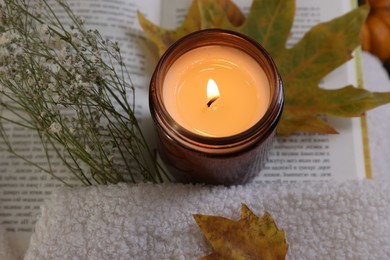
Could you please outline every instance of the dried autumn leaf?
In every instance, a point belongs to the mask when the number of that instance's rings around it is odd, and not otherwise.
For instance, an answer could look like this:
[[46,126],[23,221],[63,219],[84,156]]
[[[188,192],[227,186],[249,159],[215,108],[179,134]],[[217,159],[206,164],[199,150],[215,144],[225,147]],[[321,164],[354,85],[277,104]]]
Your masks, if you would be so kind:
[[[180,38],[192,32],[205,28],[203,24],[204,20],[201,16],[201,12],[200,11],[212,5],[218,7],[210,11],[213,15],[216,12],[221,12],[228,17],[229,24],[230,23],[237,26],[243,23],[245,17],[237,6],[231,0],[194,0],[191,5],[185,18],[181,26],[173,30],[164,29],[146,19],[140,12],[137,13],[139,21],[146,35],[157,47],[160,57],[171,44]],[[220,18],[216,17],[213,21],[216,24],[221,23],[221,27],[223,25]]]
[[195,220],[205,236],[211,244],[214,253],[199,259],[207,260],[218,259],[242,259],[273,260],[284,259],[287,253],[288,247],[285,240],[285,234],[283,230],[279,230],[276,225],[270,214],[266,212],[262,217],[258,217],[243,203],[241,211],[241,218],[237,222],[223,217],[203,215],[194,215]]
[[[294,19],[295,7],[295,1],[289,0],[254,0],[249,13],[244,22],[240,19],[233,19],[232,11],[227,14],[226,10],[234,10],[240,18],[242,14],[231,1],[194,0],[190,13],[197,14],[188,16],[181,27],[174,31],[165,30],[156,26],[151,29],[151,25],[141,16],[140,22],[144,29],[149,38],[158,45],[161,53],[175,40],[186,34],[197,30],[215,27],[237,31],[253,38],[266,48],[274,59],[284,83],[285,95],[285,102],[284,111],[278,129],[278,134],[287,135],[298,131],[324,133],[338,133],[334,128],[317,115],[321,114],[343,117],[350,117],[361,116],[365,111],[390,102],[390,92],[379,93],[349,86],[333,90],[326,90],[318,87],[322,78],[347,61],[352,58],[352,53],[360,43],[359,32],[369,10],[368,6],[359,7],[344,15],[327,22],[319,24],[306,33],[302,39],[291,48],[287,50],[286,45]],[[174,38],[168,36],[175,34]]]

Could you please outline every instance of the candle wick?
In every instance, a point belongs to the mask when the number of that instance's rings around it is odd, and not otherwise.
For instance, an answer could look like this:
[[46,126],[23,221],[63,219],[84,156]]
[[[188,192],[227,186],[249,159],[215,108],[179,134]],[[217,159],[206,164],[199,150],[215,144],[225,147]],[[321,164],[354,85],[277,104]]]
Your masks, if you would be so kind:
[[207,104],[208,108],[209,107],[220,97],[213,97]]

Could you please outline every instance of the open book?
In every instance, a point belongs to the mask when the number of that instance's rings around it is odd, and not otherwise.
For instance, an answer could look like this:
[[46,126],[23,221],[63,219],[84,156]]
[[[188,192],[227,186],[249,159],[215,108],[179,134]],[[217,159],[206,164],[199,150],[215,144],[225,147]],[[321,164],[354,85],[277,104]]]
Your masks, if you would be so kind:
[[[364,118],[342,119],[328,118],[340,133],[336,135],[296,134],[287,138],[277,137],[269,156],[269,160],[264,169],[254,181],[275,181],[284,182],[314,180],[343,180],[370,177],[370,168],[367,137]],[[139,9],[147,18],[164,27],[175,28],[184,17],[192,0],[145,0],[141,1],[133,0],[106,1],[100,0],[67,0],[76,14],[85,17],[85,26],[98,29],[104,36],[119,42],[123,55],[131,74],[133,83],[136,88],[137,116],[151,145],[153,146],[154,134],[148,107],[148,91],[149,81],[158,58],[148,50],[148,45],[136,18],[136,13]],[[22,256],[26,249],[38,215],[40,206],[53,189],[62,186],[59,182],[31,168],[31,166],[6,153],[0,145],[0,224],[9,232],[13,245]],[[311,27],[321,21],[325,21],[342,14],[355,7],[354,1],[323,0],[298,0],[296,17],[289,45],[293,44]],[[323,82],[323,88],[339,88],[349,84],[358,85],[359,67],[359,54],[356,52],[355,58],[326,77]],[[34,152],[34,143],[31,133],[10,124],[17,145],[34,159],[42,159],[39,154]],[[251,0],[236,0],[238,4],[246,14],[251,4]],[[69,179],[65,169],[59,163],[57,171]]]

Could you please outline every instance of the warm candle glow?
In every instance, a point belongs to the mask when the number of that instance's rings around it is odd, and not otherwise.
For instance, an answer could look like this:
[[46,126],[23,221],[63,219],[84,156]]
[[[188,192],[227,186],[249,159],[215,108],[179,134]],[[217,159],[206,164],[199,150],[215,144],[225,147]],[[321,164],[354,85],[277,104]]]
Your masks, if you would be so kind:
[[207,96],[209,100],[209,101],[207,104],[208,107],[210,107],[220,96],[219,90],[217,85],[215,81],[213,79],[209,79],[207,85]]
[[164,104],[168,112],[178,124],[192,132],[209,137],[225,137],[240,133],[251,127],[260,120],[269,106],[270,94],[269,82],[262,68],[252,57],[241,51],[230,47],[218,46],[208,46],[189,51],[174,62],[165,76],[163,91]]

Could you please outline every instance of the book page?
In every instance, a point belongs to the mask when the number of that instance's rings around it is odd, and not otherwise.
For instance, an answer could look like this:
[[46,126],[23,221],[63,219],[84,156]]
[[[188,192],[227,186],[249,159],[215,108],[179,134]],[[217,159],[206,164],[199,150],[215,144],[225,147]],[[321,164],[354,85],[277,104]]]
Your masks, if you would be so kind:
[[[153,0],[143,1],[127,1],[121,0],[109,2],[102,0],[92,0],[88,1],[68,0],[69,5],[76,14],[84,18],[86,27],[98,29],[104,37],[120,43],[122,55],[130,72],[132,81],[136,89],[136,115],[143,124],[151,124],[148,107],[148,88],[151,72],[157,59],[148,51],[143,34],[137,20],[137,10],[142,10],[143,14],[150,19],[157,22],[161,19],[159,3]],[[34,226],[39,216],[40,208],[45,199],[49,197],[53,190],[64,185],[47,174],[40,171],[6,151],[5,145],[0,139],[0,225],[7,230],[11,245],[21,257],[27,248],[30,236],[34,230]],[[10,124],[6,126],[7,132],[12,133],[11,140],[17,151],[21,153],[28,158],[37,162],[45,163],[46,158],[42,150],[38,136],[33,132]],[[72,184],[78,184],[78,181],[69,174],[61,161],[53,158],[53,166],[60,177]],[[58,13],[60,18],[64,16],[61,8],[52,7]],[[146,129],[151,128],[146,125]]]
[[[324,118],[333,125],[340,133],[335,135],[328,135],[297,133],[287,138],[283,137],[277,137],[274,143],[267,163],[255,181],[266,182],[272,181],[283,182],[288,182],[312,180],[337,180],[358,179],[365,178],[367,174],[363,140],[362,123],[360,118],[328,118]],[[310,28],[319,23],[339,16],[354,8],[353,1],[345,1],[297,0],[296,14],[290,38],[287,44],[288,48],[293,47]],[[356,60],[353,59],[337,69],[323,79],[320,88],[340,88],[350,84],[357,86]],[[175,28],[181,24],[191,3],[191,0],[164,0],[161,25],[167,28]],[[246,16],[249,11],[252,0],[238,0],[234,1],[241,9]]]

